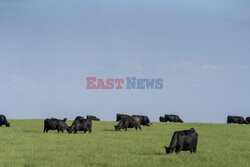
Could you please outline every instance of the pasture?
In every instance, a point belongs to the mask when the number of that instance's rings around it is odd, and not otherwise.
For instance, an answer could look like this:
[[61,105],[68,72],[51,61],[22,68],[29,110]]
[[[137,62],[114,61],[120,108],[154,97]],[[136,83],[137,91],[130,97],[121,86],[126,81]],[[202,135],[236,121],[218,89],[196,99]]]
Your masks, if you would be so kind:
[[[113,130],[117,122],[93,122],[92,134],[80,132],[77,134],[69,134],[66,132],[58,134],[56,131],[49,131],[49,133],[43,133],[43,120],[9,120],[11,127],[9,128],[4,127],[0,128],[0,166],[7,167],[63,167],[78,167],[97,166],[118,167],[135,166],[139,167],[143,166],[154,167],[169,166],[186,167],[215,166],[247,166],[250,162],[250,125],[218,124],[192,123],[155,123],[150,127],[142,127],[142,131],[130,129],[126,132],[123,130],[119,132]],[[191,128],[193,126],[199,135],[197,153],[191,154],[188,152],[182,152],[178,155],[174,154],[165,155],[164,145],[169,145],[173,133],[177,130],[182,130]],[[69,126],[73,121],[67,121]]]

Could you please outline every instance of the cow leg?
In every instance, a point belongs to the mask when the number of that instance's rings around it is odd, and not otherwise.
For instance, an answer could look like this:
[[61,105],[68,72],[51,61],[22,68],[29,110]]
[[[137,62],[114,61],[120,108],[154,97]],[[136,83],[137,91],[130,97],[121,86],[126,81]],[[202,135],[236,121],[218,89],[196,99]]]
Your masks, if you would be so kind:
[[181,152],[180,151],[182,150],[182,147],[176,147],[176,152],[177,154]]
[[125,127],[125,131],[127,131],[127,127]]
[[84,130],[84,133],[86,133],[86,130]]
[[59,129],[57,131],[59,134]]
[[135,126],[136,132],[138,128],[136,127],[138,126]]
[[63,133],[64,131],[65,130],[60,131]]
[[139,124],[139,129],[142,130],[140,125]]
[[74,130],[74,134],[78,133],[77,132],[77,130]]
[[90,133],[92,133],[92,129],[90,127],[89,132]]
[[192,147],[190,150],[190,153],[194,152],[193,151]]
[[48,133],[48,129],[46,129],[46,133]]
[[44,127],[43,133],[45,133],[46,129]]
[[194,147],[193,150],[194,153],[196,153],[196,147]]

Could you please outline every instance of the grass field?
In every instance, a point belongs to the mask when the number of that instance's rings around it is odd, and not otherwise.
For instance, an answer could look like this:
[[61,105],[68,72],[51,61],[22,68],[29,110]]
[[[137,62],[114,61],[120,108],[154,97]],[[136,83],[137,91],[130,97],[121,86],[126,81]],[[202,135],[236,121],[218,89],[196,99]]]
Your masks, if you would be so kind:
[[[79,132],[76,134],[69,134],[65,131],[63,134],[59,134],[55,131],[51,131],[47,134],[43,132],[43,120],[8,120],[11,124],[11,128],[0,127],[0,166],[7,167],[11,166],[16,167],[20,166],[31,167],[70,167],[105,166],[109,167],[130,166],[146,166],[150,167],[154,166],[158,167],[163,166],[190,166],[194,167],[209,166],[242,166],[247,167],[250,163],[250,125],[205,124],[195,123],[153,123],[153,127],[143,127],[142,131],[135,131],[135,129],[130,129],[126,132],[122,131],[118,132],[114,131],[114,126],[117,122],[93,122],[93,134]],[[173,133],[177,130],[188,129],[194,127],[199,135],[197,154],[191,154],[188,152],[182,152],[178,155],[174,154],[166,155],[163,145],[165,144],[169,145]],[[71,120],[66,122],[71,125]]]

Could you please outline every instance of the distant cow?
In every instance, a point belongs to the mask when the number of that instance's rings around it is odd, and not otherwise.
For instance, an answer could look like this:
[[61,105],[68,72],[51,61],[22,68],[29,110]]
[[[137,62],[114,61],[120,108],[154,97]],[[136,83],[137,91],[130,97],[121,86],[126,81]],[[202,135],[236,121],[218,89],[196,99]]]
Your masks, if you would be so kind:
[[178,131],[174,132],[174,133],[171,140],[170,145],[169,147],[164,146],[167,154],[175,152],[178,153],[181,151],[190,151],[190,153],[195,152],[196,152],[197,148],[198,139],[198,135],[194,129],[195,128],[192,128],[188,130]]
[[120,119],[120,122],[115,126],[114,126],[116,131],[119,131],[121,129],[125,129],[126,132],[127,130],[127,128],[135,128],[137,131],[138,127],[141,131],[140,120],[138,117],[124,117],[124,119],[123,117],[121,121]]
[[132,115],[132,117],[138,117],[140,120],[140,125],[146,126],[150,126],[151,124],[149,119],[148,116],[136,115]]
[[246,120],[247,123],[250,124],[250,117],[247,117]]
[[85,134],[88,130],[90,134],[92,131],[92,120],[90,119],[85,119],[82,117],[78,116],[73,122],[71,126],[67,129],[69,133],[73,133],[71,132],[77,133],[79,131],[83,131]]
[[66,121],[68,119],[64,118],[63,120],[55,119],[57,118],[53,118],[49,119],[45,119],[44,122],[44,132],[48,133],[49,130],[57,130],[58,134],[60,130],[63,134],[64,130],[66,130],[68,128],[68,124],[67,126]]
[[95,116],[87,115],[87,119],[89,119],[93,121],[93,120],[96,121],[100,121],[100,119]]
[[0,115],[0,126],[1,128],[3,124],[4,125],[7,127],[10,127],[10,124],[7,120],[5,116],[6,115]]
[[119,122],[122,118],[129,117],[129,115],[123,114],[117,114],[116,121]]
[[83,116],[78,116],[74,119],[76,120],[85,119]]
[[164,117],[160,116],[159,118],[160,122],[166,122]]
[[230,116],[230,114],[227,118],[227,123],[232,123],[245,124],[247,123],[245,119],[243,117],[239,116]]
[[183,123],[183,120],[181,119],[180,118],[178,115],[167,115],[167,114],[163,117],[165,118],[165,122],[169,122],[167,121],[172,122],[178,122]]

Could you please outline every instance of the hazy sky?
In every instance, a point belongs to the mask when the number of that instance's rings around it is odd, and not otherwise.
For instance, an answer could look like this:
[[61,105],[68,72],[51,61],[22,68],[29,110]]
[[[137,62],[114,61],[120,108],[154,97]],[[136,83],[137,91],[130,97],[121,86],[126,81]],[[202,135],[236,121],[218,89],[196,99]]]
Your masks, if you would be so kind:
[[[116,113],[139,114],[148,115],[152,121],[158,121],[159,116],[169,113],[178,114],[185,122],[226,122],[227,114],[246,116],[250,116],[250,0],[191,0],[117,1],[97,1],[93,0],[89,1],[35,0],[18,0],[14,1],[0,0],[0,113],[11,119],[25,119],[36,118],[41,119],[52,117],[73,119],[77,115],[94,115],[103,120],[115,120]],[[164,78],[164,88],[157,90],[86,90],[86,77],[111,78],[124,78],[133,76],[139,78]]]

